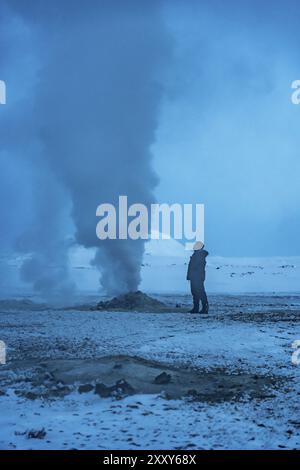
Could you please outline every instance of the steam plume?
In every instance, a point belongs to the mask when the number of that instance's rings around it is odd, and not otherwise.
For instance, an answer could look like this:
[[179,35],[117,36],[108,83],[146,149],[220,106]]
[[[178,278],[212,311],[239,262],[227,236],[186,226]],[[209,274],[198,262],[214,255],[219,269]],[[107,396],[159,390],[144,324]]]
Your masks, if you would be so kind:
[[[153,202],[153,189],[157,182],[151,166],[151,145],[154,140],[162,93],[160,77],[171,47],[160,15],[160,2],[87,1],[83,6],[82,1],[64,2],[56,0],[50,2],[11,0],[7,5],[10,15],[22,24],[32,46],[29,50],[36,72],[29,84],[33,85],[29,99],[24,99],[23,107],[28,104],[31,114],[27,118],[26,147],[22,150],[25,161],[37,162],[33,179],[37,199],[33,204],[34,213],[32,226],[19,240],[20,249],[33,253],[22,267],[23,278],[32,283],[40,292],[63,287],[69,289],[67,260],[68,240],[73,225],[75,241],[86,247],[97,247],[94,263],[102,273],[101,283],[110,293],[136,289],[140,281],[140,269],[143,252],[143,242],[126,240],[101,242],[96,237],[96,207],[103,202],[117,203],[119,194],[128,195],[128,203],[139,202],[146,204]],[[68,220],[68,210],[71,206],[72,221]],[[60,267],[49,270],[49,263]]]

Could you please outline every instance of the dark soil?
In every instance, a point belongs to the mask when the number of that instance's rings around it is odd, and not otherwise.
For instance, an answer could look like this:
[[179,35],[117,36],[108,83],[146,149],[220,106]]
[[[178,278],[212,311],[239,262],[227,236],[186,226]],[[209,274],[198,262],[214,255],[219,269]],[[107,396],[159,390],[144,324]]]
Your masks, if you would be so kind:
[[111,310],[122,311],[136,311],[151,312],[159,310],[163,310],[167,308],[166,304],[140,291],[130,292],[113,298],[113,299],[106,301],[102,301],[97,304],[96,310],[111,311]]

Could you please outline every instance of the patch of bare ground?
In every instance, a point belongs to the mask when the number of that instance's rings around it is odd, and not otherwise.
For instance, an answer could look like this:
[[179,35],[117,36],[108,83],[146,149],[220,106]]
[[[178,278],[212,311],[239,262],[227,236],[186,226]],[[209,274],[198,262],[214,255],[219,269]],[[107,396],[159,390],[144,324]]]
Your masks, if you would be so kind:
[[41,398],[57,398],[76,390],[80,393],[94,393],[103,398],[110,396],[121,398],[126,395],[141,394],[160,394],[167,399],[179,399],[187,396],[192,401],[211,402],[236,401],[247,398],[264,399],[274,397],[274,391],[282,384],[282,378],[278,376],[253,374],[238,370],[230,372],[222,368],[217,368],[209,370],[191,369],[170,366],[157,362],[129,356],[107,356],[96,360],[51,360],[44,362],[38,366],[30,362],[14,363],[11,368],[19,380],[13,384],[17,394],[30,399]]

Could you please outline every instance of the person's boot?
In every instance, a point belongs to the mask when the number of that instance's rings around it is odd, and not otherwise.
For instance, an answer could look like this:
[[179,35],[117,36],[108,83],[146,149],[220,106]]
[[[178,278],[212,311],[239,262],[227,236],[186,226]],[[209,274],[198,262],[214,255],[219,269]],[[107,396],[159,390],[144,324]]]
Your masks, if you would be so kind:
[[209,305],[207,301],[206,303],[202,305],[202,308],[200,312],[198,313],[203,314],[208,314],[209,310]]
[[194,314],[198,314],[199,312],[199,300],[198,302],[197,300],[193,302],[193,309],[189,311],[189,313]]
[[199,314],[199,308],[197,311],[197,308],[196,310],[194,306],[193,309],[189,311],[189,313],[194,314]]

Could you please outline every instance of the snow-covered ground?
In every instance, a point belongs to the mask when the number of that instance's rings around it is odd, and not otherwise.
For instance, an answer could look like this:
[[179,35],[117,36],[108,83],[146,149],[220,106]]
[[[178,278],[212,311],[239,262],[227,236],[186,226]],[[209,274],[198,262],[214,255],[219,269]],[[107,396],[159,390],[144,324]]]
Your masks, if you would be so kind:
[[[300,448],[300,367],[292,364],[292,342],[300,338],[300,296],[242,295],[213,295],[211,299],[211,314],[207,317],[175,312],[163,314],[66,310],[42,307],[26,302],[15,303],[10,301],[0,301],[0,338],[7,344],[7,366],[0,366],[0,416],[0,449],[74,448],[81,449],[177,449],[241,448],[246,449]],[[84,372],[96,370],[104,356],[111,361],[112,385],[117,377],[132,381],[117,364],[121,356],[149,361],[162,371],[166,370],[179,377],[180,387],[184,391],[186,376],[194,378],[198,396],[168,397],[161,385],[156,393],[146,393],[142,383],[147,377],[138,377],[141,390],[130,396],[101,398],[92,391],[80,394],[77,389],[80,383],[93,384],[104,381],[101,374],[86,378]],[[161,300],[188,306],[190,299],[183,295],[163,295]],[[43,431],[40,439],[31,437],[30,431]],[[58,373],[64,368],[66,380],[62,383]],[[181,371],[188,375],[180,378]]]
[[[190,306],[189,286],[185,278],[190,253],[174,240],[167,241],[151,240],[146,246],[143,265],[141,290],[154,295],[171,306],[170,313],[100,312],[70,307],[75,304],[95,305],[100,298],[99,273],[89,264],[94,252],[75,247],[70,254],[71,277],[81,289],[72,299],[64,299],[64,308],[43,304],[18,278],[18,271],[23,259],[12,254],[2,254],[0,261],[6,275],[0,280],[0,339],[7,344],[7,365],[0,365],[0,449],[54,448],[103,449],[196,449],[224,448],[255,449],[300,448],[300,366],[292,365],[293,342],[300,339],[300,258],[223,258],[209,255],[206,281],[211,307],[209,317],[201,317],[182,312]],[[95,385],[100,382],[112,387],[118,379],[124,379],[136,389],[134,395],[101,397],[94,393]],[[167,373],[172,376],[171,384],[153,386],[154,371]],[[86,383],[94,389],[89,392],[80,394],[77,387]]]

